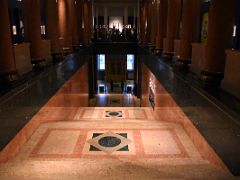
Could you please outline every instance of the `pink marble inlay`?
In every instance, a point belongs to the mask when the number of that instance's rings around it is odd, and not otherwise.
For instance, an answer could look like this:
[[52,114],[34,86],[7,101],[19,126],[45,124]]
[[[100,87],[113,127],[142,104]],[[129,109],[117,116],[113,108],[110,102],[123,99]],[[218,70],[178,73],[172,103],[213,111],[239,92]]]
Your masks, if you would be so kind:
[[72,154],[74,151],[75,146],[78,140],[80,133],[80,131],[64,130],[53,130],[51,131],[46,131],[48,132],[44,135],[46,136],[44,141],[39,148],[36,153],[41,155],[42,154]]
[[[177,158],[183,158],[188,156],[184,147],[176,134],[173,129],[141,129],[137,130],[131,129],[98,129],[94,130],[78,129],[48,129],[42,136],[30,155],[30,157],[47,158],[104,158],[111,158],[116,155],[119,157],[138,158],[166,158],[170,157]],[[101,152],[90,152],[89,149],[90,145],[87,140],[91,139],[93,133],[100,132],[104,133],[109,131],[119,133],[119,132],[128,134],[128,138],[132,143],[129,144],[129,151],[123,152],[115,152],[111,155]]]
[[100,111],[95,109],[84,109],[82,112],[81,116],[79,117],[82,119],[87,119],[92,118],[96,119],[100,117],[99,116]]
[[171,132],[166,130],[167,131],[163,130],[159,131],[141,131],[141,136],[144,148],[144,152],[147,154],[180,154],[181,152],[177,145],[177,144]]
[[147,117],[145,111],[146,110],[140,109],[136,109],[132,110],[127,110],[128,112],[128,118],[135,119],[147,119]]

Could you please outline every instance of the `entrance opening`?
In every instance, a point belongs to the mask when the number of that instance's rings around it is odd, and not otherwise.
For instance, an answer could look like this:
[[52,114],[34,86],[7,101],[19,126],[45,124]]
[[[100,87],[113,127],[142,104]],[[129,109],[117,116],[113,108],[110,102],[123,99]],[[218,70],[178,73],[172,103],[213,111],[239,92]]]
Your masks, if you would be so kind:
[[95,59],[94,59],[96,67],[97,72],[95,76],[96,80],[96,88],[95,93],[93,97],[90,102],[90,106],[108,106],[113,107],[111,106],[122,107],[131,107],[140,106],[140,100],[138,97],[138,92],[137,88],[138,80],[138,68],[136,56],[137,55],[129,53],[130,54],[120,54],[116,55],[104,54],[97,54]]

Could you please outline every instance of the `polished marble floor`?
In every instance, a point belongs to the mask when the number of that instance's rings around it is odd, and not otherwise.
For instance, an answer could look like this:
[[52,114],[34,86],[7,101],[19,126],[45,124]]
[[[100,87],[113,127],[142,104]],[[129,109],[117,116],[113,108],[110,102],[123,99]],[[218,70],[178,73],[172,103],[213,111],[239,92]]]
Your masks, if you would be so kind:
[[98,94],[91,100],[90,101],[90,106],[93,107],[140,107],[140,100],[135,96],[131,94]]
[[[220,178],[231,179],[232,176],[222,162],[194,127],[178,106],[167,106],[156,108],[154,112],[150,107],[86,107],[88,102],[86,92],[78,83],[82,73],[85,71],[83,67],[67,82],[63,86],[32,119],[10,143],[5,150],[1,152],[0,159],[2,163],[0,165],[0,179],[116,179],[165,179],[169,178],[176,179],[216,179]],[[83,78],[80,82],[84,82]]]

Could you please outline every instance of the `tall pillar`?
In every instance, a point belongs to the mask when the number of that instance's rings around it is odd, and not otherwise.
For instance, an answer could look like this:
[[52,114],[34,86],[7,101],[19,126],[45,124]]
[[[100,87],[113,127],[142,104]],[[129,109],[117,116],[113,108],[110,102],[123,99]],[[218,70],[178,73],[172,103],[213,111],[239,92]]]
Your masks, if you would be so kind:
[[[137,19],[136,24],[137,38],[138,39],[140,39],[140,33],[141,19],[140,11],[141,5],[140,0],[138,0],[137,7],[137,11],[136,15]],[[142,10],[141,13],[143,13]]]
[[79,42],[77,29],[76,27],[77,25],[77,20],[75,6],[75,0],[68,0],[67,3],[67,18],[68,28],[69,36],[71,39],[73,47],[74,46],[78,45]]
[[142,43],[144,43],[145,33],[145,13],[146,15],[145,7],[145,3],[141,2],[140,5],[139,20],[140,24],[139,22],[140,36],[140,43],[144,44]]
[[136,8],[134,7],[133,20],[133,27],[131,28],[135,27],[136,29]]
[[143,4],[143,8],[142,23],[142,38],[143,44],[147,44],[147,24],[146,26],[147,22],[148,10],[148,4],[146,3]]
[[151,32],[150,36],[151,34],[150,40],[151,40],[150,44],[151,42],[151,46],[154,50],[155,49],[156,43],[157,27],[157,23],[158,23],[157,21],[158,1],[155,1],[151,6],[151,15],[152,13],[151,18]]
[[98,7],[96,7],[96,11],[95,15],[96,21],[95,26],[96,24],[98,28],[99,22],[98,21],[99,11]]
[[106,6],[104,9],[104,25],[106,26],[110,25],[108,23],[108,10]]
[[167,35],[167,26],[168,10],[168,0],[160,0],[159,6],[158,17],[158,29],[156,43],[156,51],[157,49],[156,53],[159,54],[162,52],[163,48],[163,43],[164,39]]
[[208,37],[206,45],[206,51],[204,65],[203,63],[202,79],[205,83],[207,85],[219,86],[224,76],[225,62],[226,57],[225,50],[231,48],[232,40],[233,24],[234,26],[233,20],[235,12],[235,6],[236,0],[211,0],[210,8],[209,21],[208,33]]
[[147,45],[150,46],[151,44],[151,28],[152,22],[151,24],[152,20],[152,4],[153,3],[149,2],[147,4],[147,24],[146,39]]
[[72,39],[73,45],[79,45],[80,41],[79,43],[79,37],[77,25],[78,22],[76,21],[78,21],[77,16],[76,7],[74,2],[74,7],[73,20]]
[[183,9],[182,28],[179,54],[177,54],[178,58],[178,65],[179,65],[185,69],[188,69],[189,65],[191,62],[191,53],[192,48],[191,44],[198,41],[199,37],[199,24],[200,16],[200,6],[201,0],[193,0],[195,1],[190,0],[187,0],[183,1]]
[[138,39],[139,43],[143,44],[141,43],[143,43],[142,38],[142,34],[143,24],[142,19],[143,19],[142,15],[144,12],[143,13],[143,8],[142,3],[139,3],[139,7],[141,12],[141,15],[138,11],[138,17],[139,15],[138,21],[139,19],[138,25],[139,23],[138,28]]
[[83,36],[84,38],[83,33],[83,28],[82,30],[83,21],[83,4],[82,0],[78,0],[77,2],[76,0],[76,8],[77,24],[77,28],[79,40],[79,43],[82,44],[83,42]]
[[89,29],[89,37],[88,35],[89,39],[89,42],[91,42],[92,38],[93,22],[93,0],[90,0],[88,4],[89,12],[89,27],[88,25]]
[[59,29],[55,27],[58,27],[58,5],[56,1],[57,0],[45,0],[45,4],[46,20],[46,34],[47,38],[51,41],[51,52],[54,53],[60,53],[61,51],[61,49],[59,45]]
[[31,43],[30,48],[32,63],[40,66],[44,66],[46,60],[44,59],[43,44],[41,37],[41,32],[40,25],[41,27],[40,12],[40,4],[39,0],[24,0],[23,3],[23,7],[24,27],[24,31],[25,41],[29,42]]
[[1,0],[0,3],[1,10],[0,13],[0,40],[0,77],[6,80],[11,81],[16,80],[17,76],[16,77],[17,73],[15,62],[13,48],[11,39],[11,35],[9,18],[8,5],[8,1],[6,0]]
[[124,32],[126,36],[127,31],[126,30],[126,25],[128,25],[128,7],[125,7],[124,10]]
[[168,58],[172,58],[172,57],[174,53],[174,40],[177,39],[178,39],[179,33],[180,16],[181,6],[181,0],[169,0],[168,3],[168,11],[167,28],[166,46],[164,48],[163,53],[164,57]]
[[90,34],[89,30],[90,29],[89,27],[90,23],[89,14],[89,4],[88,0],[84,0],[83,5],[83,10],[84,26],[84,39],[83,37],[84,44],[88,44],[89,42],[89,32]]
[[71,47],[72,45],[71,37],[69,35],[69,30],[68,19],[68,15],[67,2],[64,0],[58,0],[58,9],[59,25],[59,29],[61,44],[62,48],[65,47]]

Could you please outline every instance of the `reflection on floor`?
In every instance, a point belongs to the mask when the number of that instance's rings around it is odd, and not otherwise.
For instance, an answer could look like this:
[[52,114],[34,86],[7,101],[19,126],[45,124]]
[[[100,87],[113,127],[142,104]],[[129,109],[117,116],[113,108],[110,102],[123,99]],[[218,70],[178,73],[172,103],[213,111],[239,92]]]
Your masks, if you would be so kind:
[[[208,152],[208,148],[204,142],[193,141],[193,135],[186,131],[190,126],[187,118],[178,107],[164,107],[158,108],[154,111],[148,107],[143,108],[137,107],[78,107],[78,101],[73,97],[78,97],[80,93],[75,91],[78,86],[72,78],[63,87],[35,116],[31,121],[14,140],[11,147],[17,149],[14,151],[9,147],[9,158],[14,152],[18,152],[15,157],[11,158],[6,162],[0,165],[0,179],[107,179],[144,179],[177,178],[187,178],[191,179],[195,178],[210,179],[223,178],[228,179],[232,177],[229,172],[221,166],[213,163],[214,155],[209,159],[205,158],[204,153]],[[202,148],[196,148],[195,143],[203,143]],[[63,95],[72,92],[71,97],[60,97]],[[190,130],[196,133],[194,128]],[[78,72],[73,78],[77,77]],[[62,99],[57,102],[56,99]]]
[[99,94],[95,96],[95,98],[90,101],[90,106],[93,107],[140,107],[140,100],[135,96],[131,94]]

